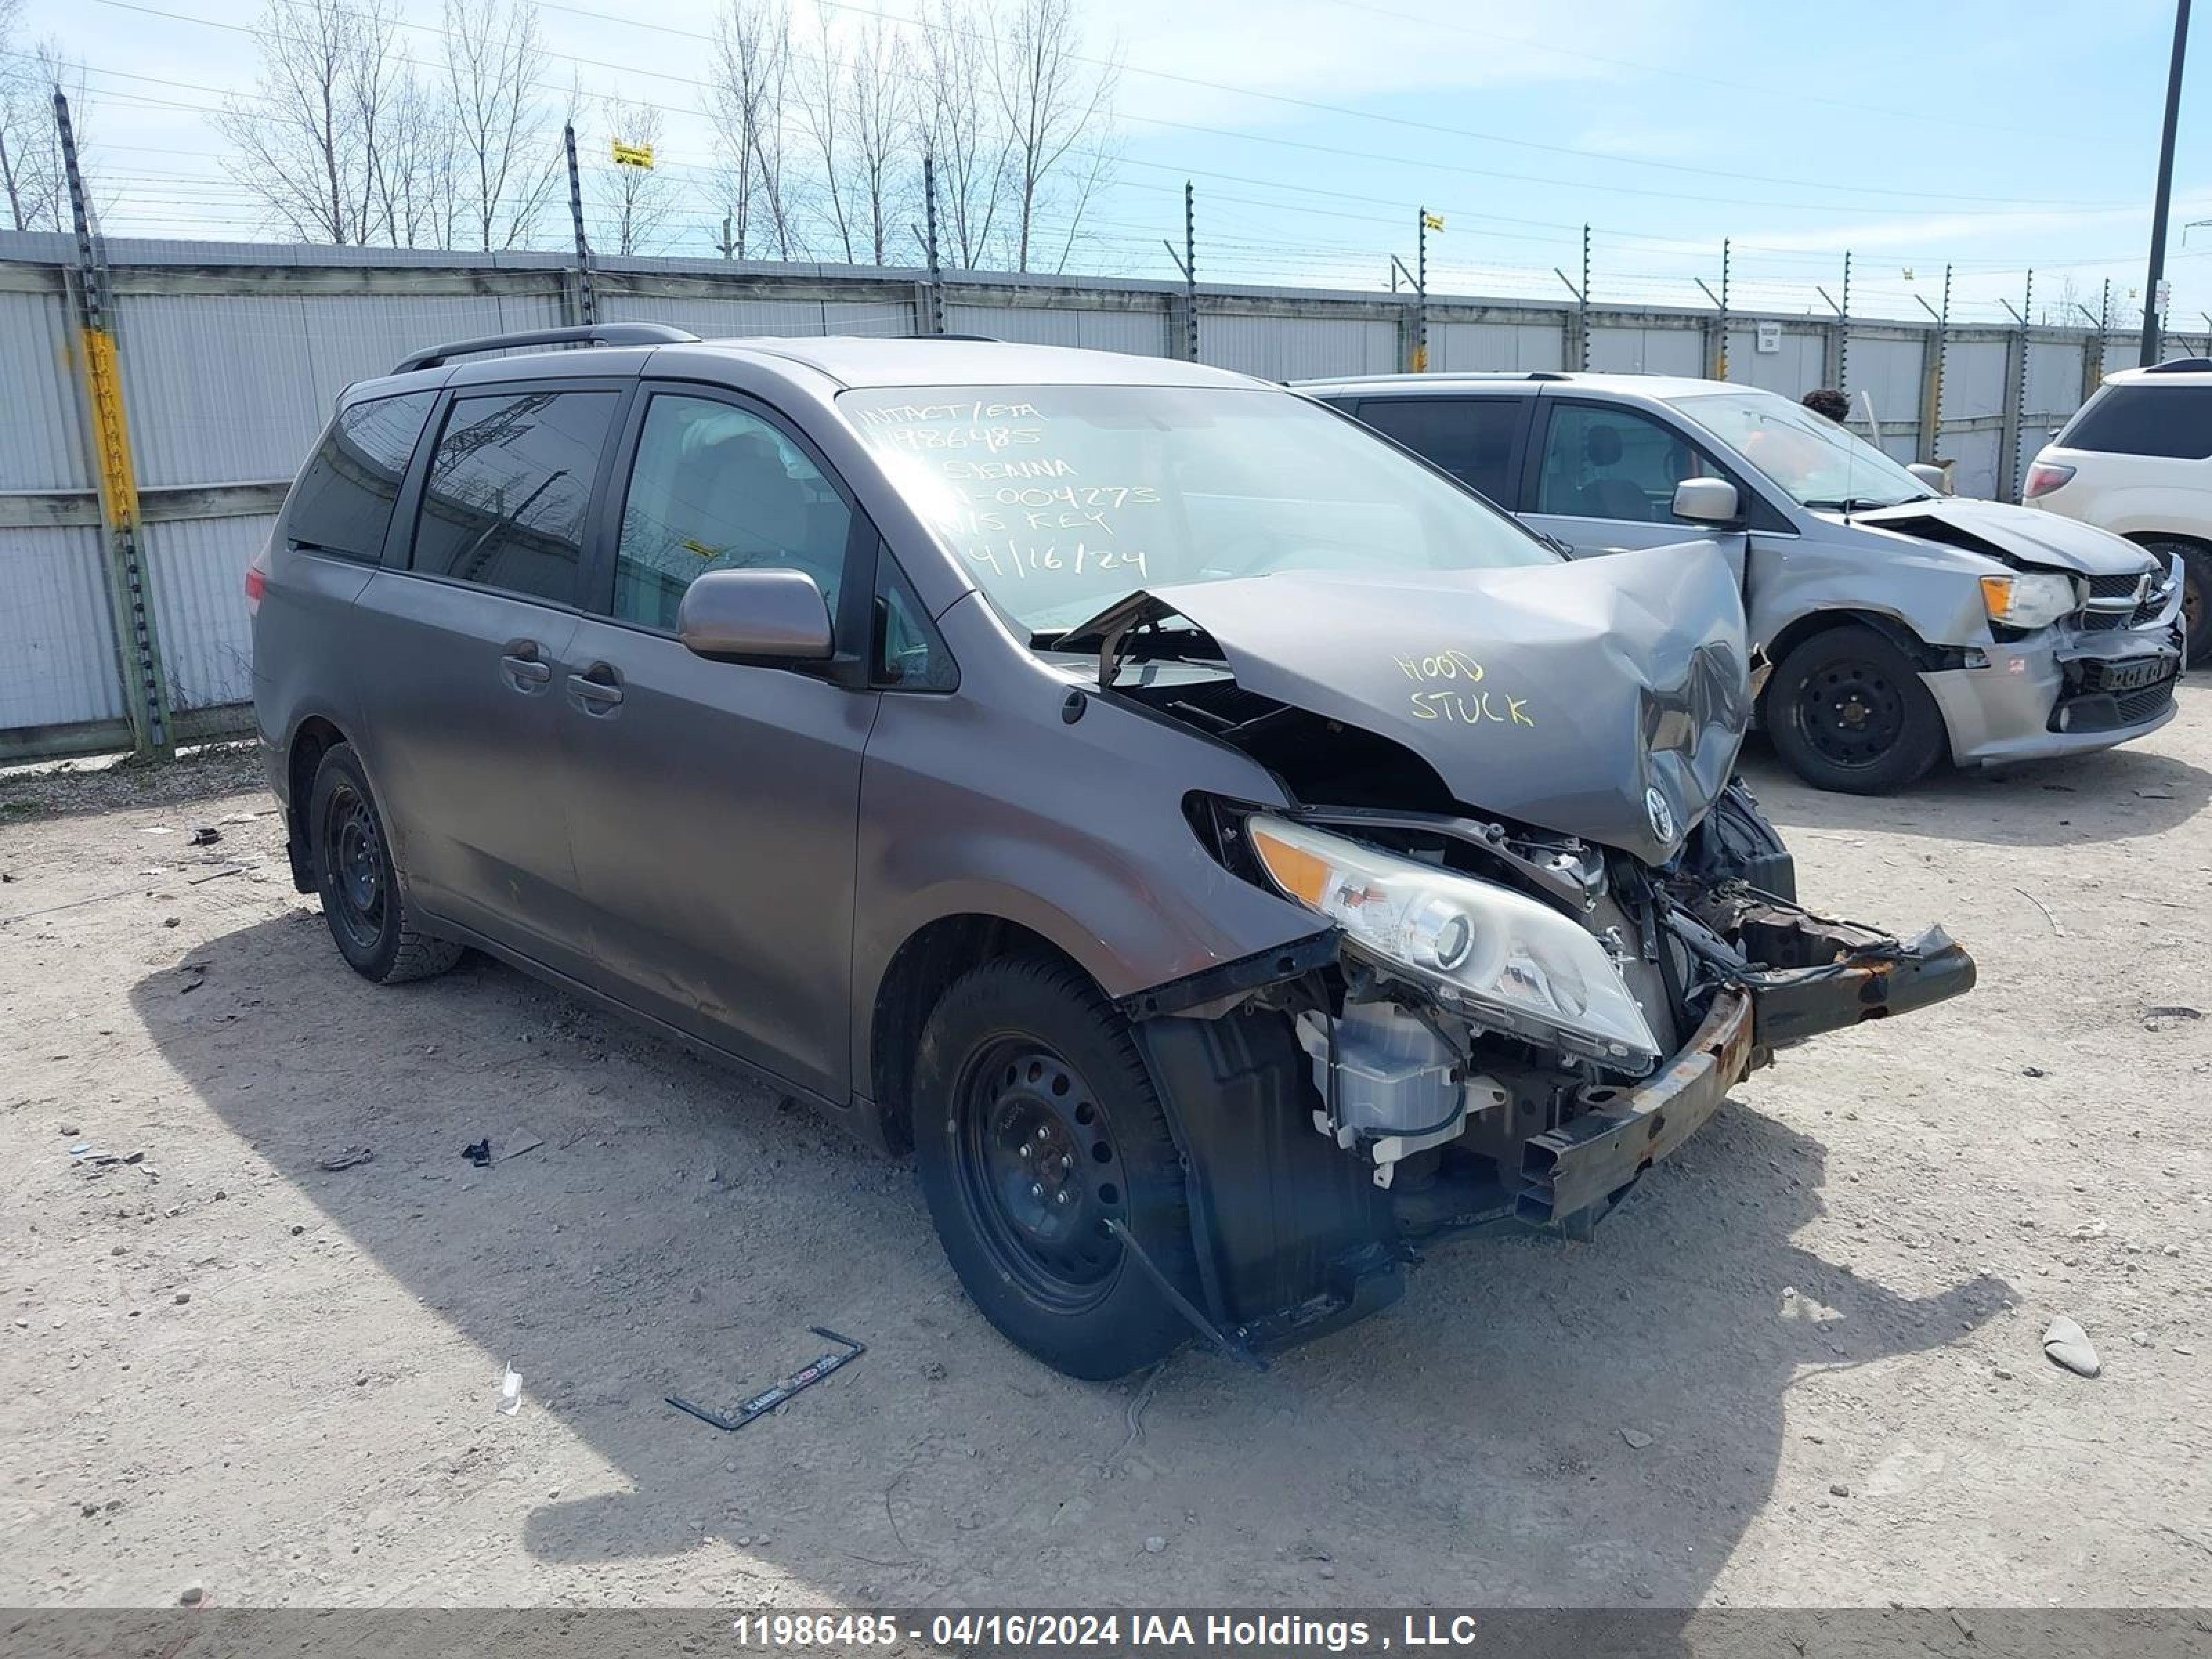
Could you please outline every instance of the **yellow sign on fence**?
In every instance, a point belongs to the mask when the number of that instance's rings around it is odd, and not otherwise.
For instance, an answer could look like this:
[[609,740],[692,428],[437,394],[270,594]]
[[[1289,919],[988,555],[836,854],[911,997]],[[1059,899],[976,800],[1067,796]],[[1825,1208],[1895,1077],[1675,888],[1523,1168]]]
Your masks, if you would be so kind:
[[654,152],[651,144],[632,144],[614,139],[611,143],[612,160],[616,165],[634,167],[650,171],[654,166]]
[[1425,227],[1430,231],[1441,232],[1446,228],[1443,216],[1425,212],[1422,216]]

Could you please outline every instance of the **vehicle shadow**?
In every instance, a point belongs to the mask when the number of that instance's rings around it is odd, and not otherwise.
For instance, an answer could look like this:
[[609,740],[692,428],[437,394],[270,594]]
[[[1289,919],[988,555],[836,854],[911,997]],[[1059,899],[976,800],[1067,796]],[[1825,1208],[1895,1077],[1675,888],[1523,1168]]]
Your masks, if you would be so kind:
[[2212,684],[2185,684],[2178,694],[2179,710],[2171,726],[2134,744],[1982,773],[1942,765],[1911,788],[1887,796],[1857,796],[1819,791],[1800,781],[1781,762],[1763,734],[1754,734],[1745,744],[1742,771],[1766,810],[1786,831],[1798,826],[1838,832],[1877,831],[1947,842],[1966,841],[1999,846],[2097,845],[2162,835],[2192,817],[2212,800],[2212,774],[2163,750],[2161,735],[2187,721],[2212,721]]
[[[502,1357],[524,1376],[526,1417],[548,1413],[605,1468],[550,1497],[538,1468],[471,1474],[471,1525],[501,1502],[533,1560],[552,1567],[662,1561],[695,1601],[744,1604],[766,1575],[840,1603],[1696,1606],[1771,1495],[1783,1457],[1785,1395],[1810,1369],[1867,1364],[1959,1340],[2010,1294],[1986,1277],[1915,1298],[1795,1241],[1823,1209],[1824,1146],[1772,1118],[1732,1105],[1583,1246],[1533,1237],[1461,1243],[1421,1268],[1399,1307],[1254,1374],[1188,1349],[1149,1376],[1099,1387],[1066,1381],[1009,1348],[967,1304],[940,1256],[907,1167],[871,1156],[803,1111],[478,958],[434,982],[379,991],[344,970],[312,909],[221,935],[196,953],[204,989],[181,996],[173,971],[140,980],[131,1002],[175,1073],[382,1275],[483,1354],[483,1417],[432,1423],[404,1390],[471,1379],[477,1356],[424,1347],[420,1319],[370,1324],[309,1300],[285,1339],[314,1396],[346,1398],[412,1444],[302,1429],[322,1457],[357,1457],[362,1492],[414,1457],[461,1467],[537,1458],[562,1437],[508,1431],[490,1410]],[[672,1391],[725,1409],[823,1351],[817,1323],[871,1345],[856,1365],[738,1433],[721,1433],[663,1403]],[[535,1139],[536,1149],[477,1170],[459,1152],[488,1135],[496,1153]],[[318,1158],[350,1144],[373,1146],[374,1163],[326,1173]]]

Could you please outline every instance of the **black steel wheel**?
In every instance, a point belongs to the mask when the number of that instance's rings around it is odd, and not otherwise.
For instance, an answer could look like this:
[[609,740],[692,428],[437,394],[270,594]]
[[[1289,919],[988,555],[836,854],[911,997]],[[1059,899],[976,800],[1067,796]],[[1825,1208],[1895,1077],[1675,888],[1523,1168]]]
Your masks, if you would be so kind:
[[1089,1379],[1110,1379],[1157,1361],[1191,1332],[1108,1223],[1119,1222],[1185,1295],[1196,1296],[1196,1267],[1180,1157],[1152,1078],[1126,1022],[1082,973],[1061,962],[1024,957],[985,962],[947,989],[926,1024],[915,1062],[911,1109],[918,1170],[934,1224],[956,1273],[985,1316],[1008,1338],[1062,1372]]
[[1922,682],[1917,665],[1890,640],[1863,624],[1845,624],[1820,633],[1794,647],[1778,665],[1765,693],[1765,718],[1778,752],[1804,780],[1825,790],[1873,794],[1905,787],[1919,779],[1940,757],[1948,740],[1941,713]]
[[350,966],[374,981],[387,983],[424,977],[451,969],[463,952],[460,946],[425,932],[415,923],[394,866],[383,822],[359,758],[349,744],[339,744],[323,754],[314,776],[305,819],[317,890],[334,941]]
[[1041,1304],[1078,1312],[1102,1299],[1123,1267],[1123,1251],[1106,1224],[1126,1216],[1119,1157],[1090,1085],[1055,1051],[1017,1039],[986,1046],[972,1055],[958,1088],[958,1174],[963,1200],[999,1272],[1015,1277]]

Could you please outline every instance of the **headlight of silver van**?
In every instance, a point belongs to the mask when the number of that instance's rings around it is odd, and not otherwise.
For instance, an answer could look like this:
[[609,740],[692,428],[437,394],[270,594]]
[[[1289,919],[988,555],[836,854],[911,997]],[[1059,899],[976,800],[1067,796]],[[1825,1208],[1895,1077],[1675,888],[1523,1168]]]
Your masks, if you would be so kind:
[[2044,571],[1980,578],[1986,612],[1991,623],[2026,631],[2046,626],[2074,610],[2079,601],[2073,579],[2058,573]]
[[1558,912],[1518,892],[1261,813],[1246,820],[1250,843],[1270,879],[1283,893],[1341,927],[1349,944],[1391,968],[1435,987],[1476,1021],[1565,1048],[1633,1072],[1647,1071],[1661,1056],[1649,1024],[1608,954],[1592,934]]

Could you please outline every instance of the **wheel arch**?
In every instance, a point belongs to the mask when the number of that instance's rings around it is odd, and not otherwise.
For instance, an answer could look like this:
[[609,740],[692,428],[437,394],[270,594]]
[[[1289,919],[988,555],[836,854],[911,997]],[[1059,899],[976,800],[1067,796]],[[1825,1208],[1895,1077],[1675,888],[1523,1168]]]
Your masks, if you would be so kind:
[[869,1004],[865,1078],[873,1110],[873,1135],[888,1152],[902,1154],[912,1149],[911,1088],[915,1055],[922,1029],[945,992],[963,972],[986,962],[1023,955],[1039,956],[1066,965],[1097,987],[1097,978],[1074,953],[1037,929],[994,912],[969,910],[939,915],[914,929],[888,958]]
[[1864,626],[1877,633],[1926,670],[1948,665],[1936,660],[1937,652],[1895,613],[1857,607],[1839,607],[1816,610],[1802,614],[1778,629],[1765,647],[1765,655],[1778,668],[1796,647],[1823,633],[1853,625]]
[[351,741],[335,721],[318,714],[305,717],[295,726],[289,743],[285,773],[287,786],[285,803],[288,855],[295,889],[303,893],[315,889],[311,852],[307,841],[307,817],[314,778],[324,755],[331,748]]

